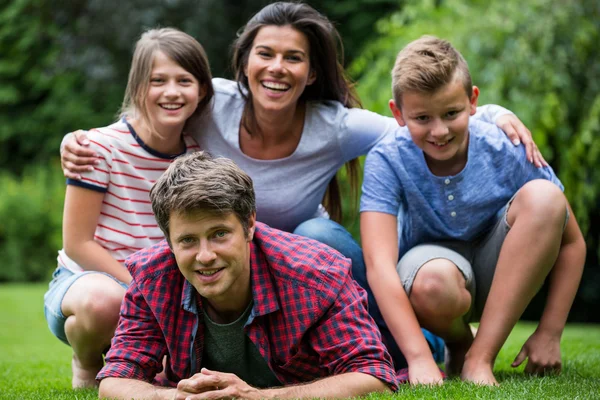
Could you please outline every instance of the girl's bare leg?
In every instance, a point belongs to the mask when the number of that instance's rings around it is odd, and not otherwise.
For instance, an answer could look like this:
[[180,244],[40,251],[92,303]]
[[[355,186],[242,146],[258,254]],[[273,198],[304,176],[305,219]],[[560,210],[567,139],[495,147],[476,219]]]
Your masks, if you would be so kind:
[[119,284],[109,277],[99,274],[87,274],[76,280],[66,293],[61,306],[63,314],[68,317],[65,324],[65,332],[68,340],[73,350],[72,369],[73,373],[72,384],[73,388],[93,387],[98,386],[95,377],[103,365],[103,357],[102,352],[110,345],[110,341],[114,334],[118,320],[120,307],[125,291]]

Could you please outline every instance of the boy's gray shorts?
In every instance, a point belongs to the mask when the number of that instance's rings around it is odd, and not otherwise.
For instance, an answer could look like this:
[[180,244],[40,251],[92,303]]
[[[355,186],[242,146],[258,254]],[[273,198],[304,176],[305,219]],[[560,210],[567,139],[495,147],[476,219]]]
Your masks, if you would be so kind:
[[[470,242],[462,241],[451,241],[437,242],[415,246],[404,255],[397,265],[397,271],[400,276],[405,291],[410,294],[415,277],[422,266],[433,259],[447,259],[456,265],[466,280],[466,288],[471,293],[472,302],[470,311],[464,318],[466,322],[476,322],[480,319],[493,279],[500,251],[507,234],[511,228],[507,220],[507,214],[512,198],[502,211],[495,225],[489,232]],[[569,219],[568,209],[564,227]]]

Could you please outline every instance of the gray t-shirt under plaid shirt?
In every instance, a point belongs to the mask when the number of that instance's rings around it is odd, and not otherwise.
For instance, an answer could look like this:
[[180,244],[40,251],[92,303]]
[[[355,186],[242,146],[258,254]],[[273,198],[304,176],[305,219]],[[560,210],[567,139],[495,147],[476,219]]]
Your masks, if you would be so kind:
[[232,373],[253,386],[263,388],[282,386],[279,381],[270,369],[266,361],[261,355],[255,345],[244,332],[244,327],[252,309],[252,301],[242,315],[234,322],[227,324],[219,324],[214,322],[204,313],[205,330],[202,360],[202,366],[211,370]]

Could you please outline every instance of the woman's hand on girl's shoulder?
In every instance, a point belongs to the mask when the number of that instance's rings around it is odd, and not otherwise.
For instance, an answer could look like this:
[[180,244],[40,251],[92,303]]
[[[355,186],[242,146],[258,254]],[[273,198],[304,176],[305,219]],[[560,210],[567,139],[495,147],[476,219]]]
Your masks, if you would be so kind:
[[96,164],[98,155],[93,150],[88,147],[90,142],[87,136],[87,131],[81,130],[77,130],[77,131],[67,134],[61,148],[61,165],[65,177],[78,180],[82,179],[79,173],[84,172],[92,171],[93,169],[92,165]]

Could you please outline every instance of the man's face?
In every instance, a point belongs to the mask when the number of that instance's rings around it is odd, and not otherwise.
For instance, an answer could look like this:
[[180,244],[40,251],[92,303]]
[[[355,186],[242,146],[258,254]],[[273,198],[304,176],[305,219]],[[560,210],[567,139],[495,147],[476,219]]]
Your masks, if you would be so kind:
[[170,238],[172,249],[181,272],[203,298],[218,312],[226,313],[244,310],[250,298],[250,250],[249,243],[253,236],[255,221],[254,215],[250,218],[248,236],[245,235],[242,224],[234,213],[218,214],[199,210],[189,214],[173,213],[170,217]]

